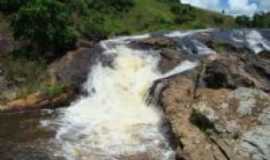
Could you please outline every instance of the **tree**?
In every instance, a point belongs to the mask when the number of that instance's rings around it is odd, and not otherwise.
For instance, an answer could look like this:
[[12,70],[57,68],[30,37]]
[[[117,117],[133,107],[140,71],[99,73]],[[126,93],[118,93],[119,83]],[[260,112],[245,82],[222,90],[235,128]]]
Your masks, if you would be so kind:
[[224,22],[224,20],[222,16],[215,16],[214,15],[213,20],[216,25],[222,25]]
[[235,21],[239,26],[244,27],[250,27],[251,25],[251,19],[247,16],[244,15],[236,17]]
[[43,53],[47,51],[58,52],[71,48],[75,44],[76,38],[75,29],[74,29],[71,17],[71,11],[66,7],[64,3],[57,0],[31,0],[28,4],[20,8],[16,15],[12,21],[12,26],[14,33],[15,39],[22,40],[30,41],[34,48],[40,52]]
[[0,11],[7,12],[12,12],[16,11],[22,6],[26,4],[29,0],[0,0]]
[[270,12],[266,13],[262,13],[264,12],[260,13],[257,13],[254,15],[252,23],[253,27],[269,28],[270,26]]
[[180,24],[184,23],[189,22],[195,19],[196,17],[194,13],[194,12],[193,8],[189,5],[177,4],[179,5],[176,5],[172,7],[171,8],[172,13],[174,13],[176,15],[175,22],[179,24]]
[[87,2],[90,10],[91,9],[98,10],[102,12],[111,12],[109,13],[116,12],[125,12],[129,10],[129,9],[135,5],[135,1],[133,0],[88,0]]

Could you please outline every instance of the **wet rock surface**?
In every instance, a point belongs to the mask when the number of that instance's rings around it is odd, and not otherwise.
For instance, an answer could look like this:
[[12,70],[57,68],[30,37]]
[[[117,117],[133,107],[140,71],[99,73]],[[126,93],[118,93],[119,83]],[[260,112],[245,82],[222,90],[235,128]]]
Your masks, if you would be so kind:
[[11,39],[9,35],[1,33],[0,34],[0,56],[2,56],[6,54],[7,54],[14,49],[13,43],[14,43],[12,39]]
[[70,85],[76,87],[74,88],[79,88],[83,82],[85,82],[89,72],[90,72],[91,66],[92,66],[98,62],[97,60],[100,55],[101,52],[102,54],[102,50],[99,46],[95,48],[80,48],[74,51],[69,52],[63,57],[59,60],[53,63],[48,69],[53,83],[61,83]]
[[[165,120],[170,129],[170,140],[174,147],[177,160],[270,160],[270,98],[269,94],[270,88],[270,65],[269,30],[236,30],[230,31],[208,30],[197,32],[188,32],[161,33],[142,39],[136,39],[129,42],[129,47],[140,50],[153,51],[160,59],[158,67],[163,74],[169,75],[155,81],[148,97],[148,103],[157,103],[164,113]],[[94,64],[101,61],[103,65],[110,66],[113,58],[101,54],[102,48],[98,45],[92,48],[81,48],[68,54],[50,66],[49,70],[52,81],[56,83],[70,84],[76,88],[80,88],[81,84],[85,81]],[[9,103],[10,108],[18,109],[31,108],[43,108],[54,104],[61,105],[69,99],[71,95],[50,98],[37,94]],[[55,160],[40,150],[30,152],[26,155],[22,148],[15,152],[17,159],[11,154],[4,154],[12,160],[44,159]],[[136,155],[122,155],[117,159],[140,160],[148,160],[153,159],[147,152]],[[177,70],[176,68],[187,61],[198,63],[194,69],[183,72]],[[86,42],[81,42],[80,47],[93,45]],[[5,146],[0,146],[0,153],[6,153]]]
[[38,92],[28,96],[24,98],[14,100],[9,102],[5,104],[4,110],[9,111],[28,110],[40,109],[47,108],[57,108],[63,106],[65,106],[72,102],[76,96],[74,91],[69,89],[68,89],[59,94],[51,96],[44,93]]
[[[176,150],[178,159],[193,160],[265,160],[270,159],[269,154],[270,149],[269,122],[270,117],[269,110],[270,106],[269,85],[269,42],[260,35],[255,38],[256,42],[249,40],[241,43],[241,39],[243,40],[252,35],[254,36],[258,34],[253,31],[250,32],[246,30],[239,32],[218,32],[194,34],[190,37],[198,39],[213,50],[218,50],[216,54],[211,53],[209,54],[193,54],[193,60],[199,62],[198,66],[193,70],[158,80],[153,86],[157,91],[150,91],[159,97],[153,102],[158,102],[164,112],[167,119],[171,125],[178,147]],[[173,66],[174,61],[170,61],[160,66],[165,68]],[[169,53],[185,52],[181,44],[175,51]],[[192,60],[187,57],[181,59],[180,63],[186,60]],[[238,43],[234,43],[234,38],[238,38]],[[198,50],[188,50],[191,52],[197,53]],[[161,90],[158,86],[162,86]]]

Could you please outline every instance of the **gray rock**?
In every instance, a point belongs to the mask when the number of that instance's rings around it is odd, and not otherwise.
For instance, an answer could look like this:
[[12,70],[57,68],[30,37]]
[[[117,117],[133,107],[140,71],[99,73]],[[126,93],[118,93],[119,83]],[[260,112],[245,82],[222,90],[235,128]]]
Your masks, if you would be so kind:
[[270,127],[270,106],[268,109],[267,107],[264,111],[263,109],[263,113],[260,115],[258,120],[264,125],[269,125]]
[[256,107],[259,108],[263,106],[256,106],[257,104],[257,100],[264,99],[264,98],[268,98],[268,95],[262,91],[261,90],[246,88],[239,88],[233,92],[233,96],[238,99],[240,100],[240,104],[238,110],[237,108],[237,112],[242,116],[245,116],[254,114],[254,112],[253,112]]
[[80,48],[74,51],[69,52],[63,57],[59,60],[50,65],[49,70],[50,75],[52,80],[59,83],[71,85],[76,88],[80,88],[82,83],[84,83],[87,78],[88,74],[91,70],[91,66],[92,66],[97,63],[98,63],[98,59],[103,62],[107,59],[103,60],[101,57],[102,52],[102,48],[98,46],[94,48]]
[[240,144],[244,151],[247,151],[250,155],[252,160],[269,160],[270,158],[270,126],[268,125],[263,125],[265,126],[260,126],[255,128],[248,132],[243,136],[241,144]]

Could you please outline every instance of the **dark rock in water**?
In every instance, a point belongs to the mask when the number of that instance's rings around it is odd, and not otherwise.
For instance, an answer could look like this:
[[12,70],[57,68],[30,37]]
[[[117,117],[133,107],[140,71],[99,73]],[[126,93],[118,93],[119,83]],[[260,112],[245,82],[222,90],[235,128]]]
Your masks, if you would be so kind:
[[159,64],[159,68],[162,73],[168,72],[169,71],[176,67],[176,66],[185,60],[189,59],[188,58],[188,56],[184,54],[179,51],[178,51],[171,49],[164,49],[160,51],[160,56],[161,58]]
[[255,85],[249,77],[243,72],[238,68],[238,64],[232,63],[231,62],[233,61],[221,60],[216,60],[207,64],[206,63],[204,75],[203,73],[202,78],[202,79],[206,86],[210,88],[216,89],[221,88],[227,88],[234,89],[240,86],[242,86],[251,87]]
[[58,61],[53,63],[49,68],[49,72],[53,80],[57,83],[70,85],[76,88],[79,88],[84,81],[86,81],[89,72],[90,72],[91,68],[94,64],[98,63],[98,58],[101,56],[102,50],[99,46],[94,48],[80,48],[75,51],[68,52],[65,56]]
[[[156,81],[151,89],[151,94],[154,98],[155,103],[160,105],[165,114],[174,136],[175,142],[179,142],[176,150],[178,159],[203,160],[263,160],[270,159],[269,137],[269,128],[270,120],[269,113],[270,101],[268,92],[270,88],[269,69],[270,58],[268,42],[255,30],[237,30],[233,31],[216,31],[194,34],[187,37],[176,37],[177,47],[170,49],[165,55],[161,52],[162,69],[167,68],[171,69],[178,64],[186,60],[191,60],[186,55],[193,55],[192,59],[200,62],[199,66],[186,73],[181,73]],[[218,49],[217,54],[207,54],[203,56],[193,53],[198,53],[195,46],[204,46],[189,42],[198,41],[206,46],[205,48]]]
[[0,33],[0,56],[2,56],[8,53],[13,50],[14,47],[12,43],[13,43],[10,37],[6,36],[5,35]]
[[132,48],[139,49],[154,49],[171,48],[175,48],[176,46],[176,41],[174,39],[162,36],[157,36],[153,37],[137,41],[133,41],[128,45]]

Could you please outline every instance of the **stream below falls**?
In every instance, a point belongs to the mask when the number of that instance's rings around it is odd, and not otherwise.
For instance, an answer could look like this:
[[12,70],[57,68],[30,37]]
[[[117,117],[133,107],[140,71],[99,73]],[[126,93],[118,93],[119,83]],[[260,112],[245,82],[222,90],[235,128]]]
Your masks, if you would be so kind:
[[[91,68],[87,80],[83,86],[84,90],[88,91],[88,96],[83,96],[75,101],[69,107],[53,110],[30,111],[19,113],[0,113],[0,160],[175,160],[175,152],[173,147],[170,143],[169,127],[165,125],[163,114],[159,107],[152,103],[146,103],[152,86],[155,82],[192,69],[198,65],[201,56],[211,54],[218,54],[206,45],[207,39],[228,44],[236,48],[248,50],[254,55],[263,51],[270,51],[269,34],[265,34],[266,31],[247,30],[243,30],[223,31],[207,30],[183,32],[179,31],[168,33],[159,33],[155,35],[145,35],[129,37],[122,37],[100,42],[98,46],[104,50],[99,53],[100,57],[106,57],[110,60],[104,64],[102,58],[97,58],[97,62]],[[158,68],[161,57],[159,51],[145,48],[135,49],[130,44],[135,41],[153,37],[158,36],[170,38],[175,42],[176,47],[180,52],[193,56],[192,60],[184,60],[173,69],[162,75]],[[156,94],[153,93],[154,100]]]
[[[115,39],[102,42],[100,44],[104,50],[103,54],[114,58],[111,65],[105,65],[99,62],[92,68],[87,81],[83,87],[90,95],[82,97],[74,102],[69,107],[53,111],[47,110],[24,113],[14,113],[1,116],[0,121],[8,121],[8,123],[1,123],[0,140],[1,144],[0,149],[1,156],[6,160],[10,157],[16,160],[127,160],[137,160],[141,159],[152,160],[175,160],[175,154],[166,135],[168,128],[163,125],[163,118],[162,113],[157,106],[146,104],[146,96],[154,81],[171,75],[169,73],[162,75],[158,70],[159,54],[154,51],[149,51],[137,50],[129,48],[127,44],[130,40],[135,39],[146,38],[147,35]],[[193,68],[197,64],[190,62],[186,62],[176,68],[171,74],[184,71]],[[19,134],[10,134],[11,130]]]

